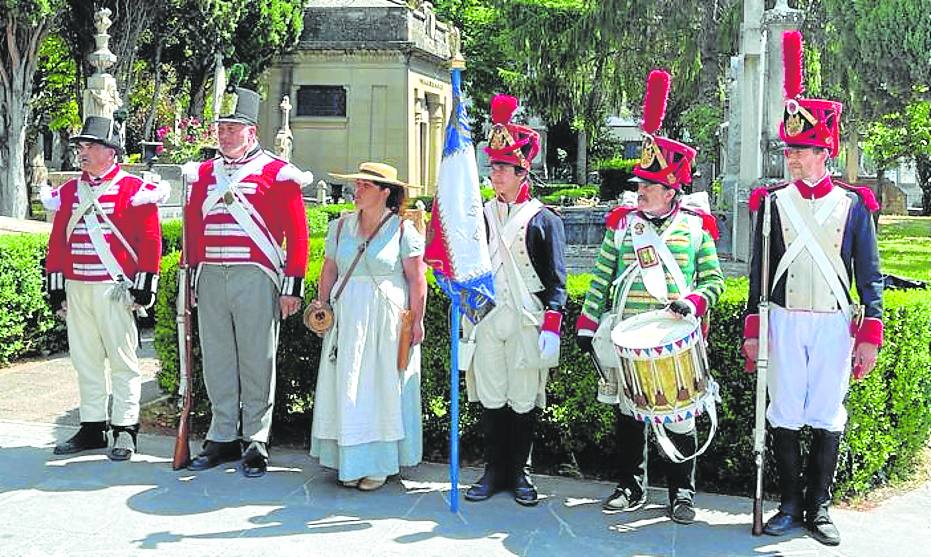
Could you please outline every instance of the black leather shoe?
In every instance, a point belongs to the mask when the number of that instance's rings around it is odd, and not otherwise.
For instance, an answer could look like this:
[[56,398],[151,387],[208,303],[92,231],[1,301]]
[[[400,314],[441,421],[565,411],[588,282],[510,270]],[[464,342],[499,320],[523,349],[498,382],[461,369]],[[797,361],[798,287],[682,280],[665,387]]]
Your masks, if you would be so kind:
[[602,509],[609,511],[635,511],[642,507],[646,501],[646,494],[642,489],[636,490],[619,485],[612,494],[603,502]]
[[485,471],[481,477],[467,490],[464,496],[466,500],[476,502],[486,500],[496,493],[501,491],[496,484],[496,475],[491,467],[486,465]]
[[112,430],[113,432],[114,445],[109,454],[109,458],[114,461],[122,461],[129,460],[136,451],[137,443],[137,435],[139,428],[138,423],[130,426],[113,426]]
[[820,507],[813,517],[809,517],[806,525],[815,540],[827,546],[836,546],[840,544],[840,536],[839,531],[833,523],[829,515],[826,507]]
[[222,463],[236,461],[242,457],[240,441],[218,442],[207,440],[201,453],[188,464],[187,469],[193,471],[200,471],[209,469],[217,466]]
[[692,500],[688,499],[678,499],[671,504],[670,509],[670,518],[675,522],[679,524],[688,525],[694,523],[696,514]]
[[516,476],[514,482],[514,486],[512,490],[513,495],[516,502],[524,506],[535,506],[538,502],[538,493],[529,476],[525,471],[520,471]]
[[268,454],[265,442],[252,441],[243,456],[242,470],[245,477],[255,478],[264,476],[267,470]]
[[802,522],[801,517],[796,516],[780,511],[768,520],[764,526],[763,531],[765,534],[773,536],[780,536],[784,535],[788,532],[802,526]]
[[80,428],[76,434],[67,440],[55,446],[53,453],[56,455],[64,455],[73,454],[89,450],[104,448],[108,447],[108,440],[106,435],[107,427],[107,422],[82,422]]

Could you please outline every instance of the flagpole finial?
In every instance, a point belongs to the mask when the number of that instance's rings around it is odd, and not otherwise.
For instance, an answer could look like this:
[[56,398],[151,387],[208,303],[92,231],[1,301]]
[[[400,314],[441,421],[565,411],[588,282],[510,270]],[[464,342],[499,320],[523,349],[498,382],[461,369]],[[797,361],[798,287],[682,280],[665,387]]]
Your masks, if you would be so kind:
[[461,51],[461,34],[458,28],[451,25],[448,35],[448,44],[451,55],[451,59],[450,63],[451,69],[465,69],[466,66],[464,57]]

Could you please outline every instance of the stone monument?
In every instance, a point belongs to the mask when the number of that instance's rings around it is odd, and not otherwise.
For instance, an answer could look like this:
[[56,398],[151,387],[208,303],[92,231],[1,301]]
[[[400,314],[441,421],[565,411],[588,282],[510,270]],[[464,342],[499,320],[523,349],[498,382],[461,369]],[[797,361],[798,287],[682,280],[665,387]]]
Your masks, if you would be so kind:
[[278,131],[275,138],[275,149],[278,156],[285,160],[290,161],[291,157],[293,142],[293,135],[289,123],[289,115],[292,108],[288,95],[285,95],[282,100],[279,106],[281,110],[282,114],[281,126]]
[[83,113],[85,118],[89,116],[101,116],[112,120],[114,112],[122,106],[122,101],[120,97],[115,78],[106,71],[116,62],[116,55],[110,51],[109,46],[110,36],[107,32],[112,23],[110,17],[112,13],[109,9],[104,8],[96,12],[94,22],[96,33],[94,37],[96,48],[87,58],[95,69],[94,73],[88,78],[83,100]]
[[744,16],[741,32],[740,54],[731,59],[728,90],[728,123],[722,194],[727,219],[726,223],[729,242],[721,242],[718,252],[740,262],[748,262],[750,253],[751,224],[747,202],[751,189],[764,183],[784,179],[786,174],[777,129],[782,116],[783,94],[782,33],[787,30],[797,29],[802,22],[802,13],[788,6],[787,0],[777,0],[773,8],[764,12],[764,0],[743,0]]

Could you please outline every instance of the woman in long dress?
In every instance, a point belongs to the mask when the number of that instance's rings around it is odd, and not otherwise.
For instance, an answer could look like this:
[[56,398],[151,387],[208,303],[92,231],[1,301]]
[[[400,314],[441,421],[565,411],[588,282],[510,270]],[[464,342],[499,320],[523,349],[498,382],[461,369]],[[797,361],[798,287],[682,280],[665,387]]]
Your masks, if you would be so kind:
[[[331,302],[336,323],[324,336],[315,396],[310,455],[319,459],[321,466],[338,469],[338,480],[342,485],[368,491],[380,488],[389,476],[397,474],[401,466],[414,466],[422,460],[422,443],[420,358],[426,290],[423,259],[424,239],[411,222],[403,222],[398,213],[406,199],[406,184],[396,179],[397,171],[391,166],[378,163],[362,163],[359,174],[330,174],[336,178],[355,181],[356,211],[330,223],[325,243],[325,257],[318,288],[318,300]],[[401,312],[409,308],[413,318],[412,345],[409,362],[405,369],[398,369],[398,352]],[[362,244],[368,240],[368,244],[354,269],[350,268]],[[336,299],[332,299],[343,280],[347,283]]]

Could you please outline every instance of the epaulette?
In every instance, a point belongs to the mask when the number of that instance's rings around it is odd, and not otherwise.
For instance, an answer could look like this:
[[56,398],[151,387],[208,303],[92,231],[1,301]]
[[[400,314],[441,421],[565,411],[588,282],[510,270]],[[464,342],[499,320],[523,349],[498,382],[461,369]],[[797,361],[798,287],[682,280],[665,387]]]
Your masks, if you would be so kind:
[[781,182],[756,188],[751,193],[748,202],[749,208],[751,212],[756,212],[761,206],[763,198],[768,194],[784,188],[790,184],[787,182]]
[[855,193],[860,197],[864,204],[871,213],[879,212],[880,206],[872,190],[865,186],[856,186],[832,179],[832,183],[844,189]]
[[605,226],[610,229],[614,230],[618,230],[622,222],[628,214],[636,210],[636,207],[621,205],[608,212],[605,218]]
[[702,228],[711,236],[713,240],[717,240],[719,237],[719,231],[717,225],[716,216],[693,207],[682,207],[681,210],[685,212],[699,217],[702,221]]

